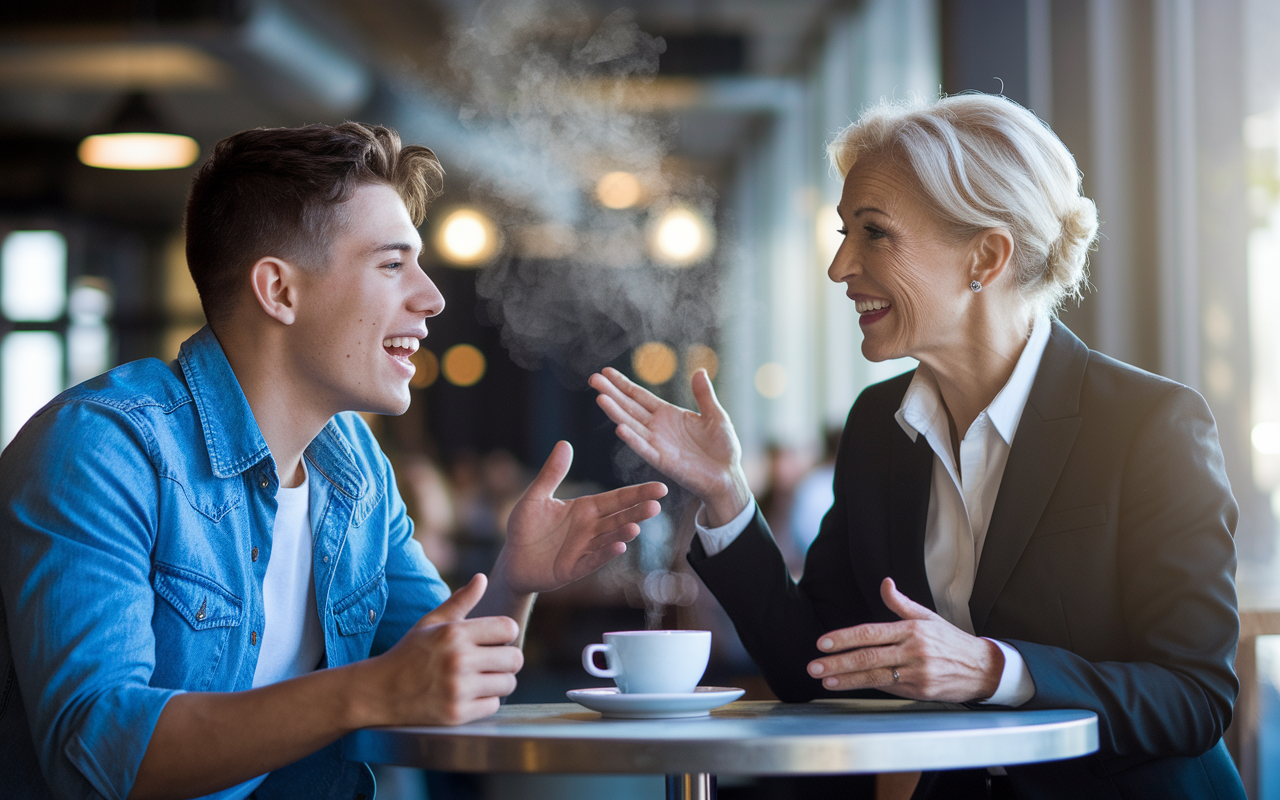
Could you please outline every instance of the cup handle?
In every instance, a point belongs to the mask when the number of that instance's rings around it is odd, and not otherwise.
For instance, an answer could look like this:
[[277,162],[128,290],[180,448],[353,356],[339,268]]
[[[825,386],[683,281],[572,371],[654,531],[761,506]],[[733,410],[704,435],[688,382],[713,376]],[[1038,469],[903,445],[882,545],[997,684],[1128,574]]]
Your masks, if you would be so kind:
[[[582,662],[584,669],[593,676],[603,678],[612,678],[618,675],[619,671],[613,664],[613,649],[611,644],[589,644],[583,651]],[[593,657],[596,652],[604,653],[605,661],[609,665],[607,669],[602,670],[594,664]]]

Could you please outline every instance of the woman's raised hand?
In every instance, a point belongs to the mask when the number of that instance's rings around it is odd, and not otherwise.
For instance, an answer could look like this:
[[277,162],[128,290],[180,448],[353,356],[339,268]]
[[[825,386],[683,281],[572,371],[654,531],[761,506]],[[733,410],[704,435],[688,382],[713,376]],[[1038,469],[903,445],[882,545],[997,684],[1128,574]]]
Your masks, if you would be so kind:
[[731,421],[719,403],[705,370],[698,370],[692,378],[692,389],[699,411],[693,412],[670,404],[634,383],[617,370],[606,368],[601,373],[592,375],[588,383],[599,392],[597,403],[617,426],[616,432],[620,439],[651,465],[683,486],[702,500],[707,508],[707,525],[716,527],[730,522],[749,502],[750,494],[741,465],[741,448]]

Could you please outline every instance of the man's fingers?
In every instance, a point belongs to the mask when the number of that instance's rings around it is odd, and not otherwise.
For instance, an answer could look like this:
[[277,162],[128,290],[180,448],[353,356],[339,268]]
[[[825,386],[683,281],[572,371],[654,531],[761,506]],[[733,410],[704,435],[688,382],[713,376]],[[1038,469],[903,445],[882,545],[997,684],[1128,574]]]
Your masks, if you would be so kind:
[[660,510],[660,506],[655,502],[660,498],[664,497],[668,492],[666,485],[660,482],[649,482],[629,486],[592,496],[593,506],[597,513],[604,517],[635,508],[652,512],[634,521],[655,516]]
[[512,618],[504,616],[491,616],[474,618],[455,623],[456,629],[454,635],[473,645],[478,645],[487,650],[510,644],[519,637],[519,626]]
[[536,477],[527,490],[527,495],[535,497],[551,497],[567,475],[572,462],[573,452],[572,446],[566,441],[561,440],[557,443]]
[[931,619],[937,616],[934,612],[912,600],[898,590],[892,578],[886,577],[882,582],[880,589],[882,598],[888,608],[903,619]]
[[464,620],[482,598],[487,588],[487,576],[478,572],[467,584],[460,588],[438,606],[419,620],[417,626],[433,625]]

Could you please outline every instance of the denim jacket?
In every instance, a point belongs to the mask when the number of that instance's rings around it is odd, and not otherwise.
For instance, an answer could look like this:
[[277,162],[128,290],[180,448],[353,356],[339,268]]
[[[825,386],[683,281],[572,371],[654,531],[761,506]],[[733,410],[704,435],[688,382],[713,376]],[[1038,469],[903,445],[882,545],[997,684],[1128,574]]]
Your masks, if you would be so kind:
[[[0,457],[0,778],[6,797],[126,798],[162,709],[169,698],[182,691],[234,691],[250,689],[264,628],[263,581],[270,555],[278,478],[276,467],[234,374],[214,334],[206,327],[186,342],[173,365],[153,359],[130,363],[61,394],[28,423]],[[323,629],[327,667],[347,664],[391,647],[420,617],[448,596],[447,588],[416,542],[389,464],[365,423],[354,413],[335,416],[307,448],[316,599]],[[274,773],[257,790],[255,797],[373,797],[373,779],[364,765],[342,761],[338,743]]]

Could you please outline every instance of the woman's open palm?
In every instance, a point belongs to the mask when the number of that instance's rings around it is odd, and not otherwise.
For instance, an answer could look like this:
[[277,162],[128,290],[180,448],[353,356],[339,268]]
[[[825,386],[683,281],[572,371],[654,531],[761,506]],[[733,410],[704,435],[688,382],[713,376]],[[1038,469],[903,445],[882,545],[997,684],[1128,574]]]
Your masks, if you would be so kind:
[[602,373],[591,376],[588,383],[600,393],[596,402],[617,426],[617,436],[648,463],[683,486],[711,506],[719,499],[726,501],[726,506],[744,507],[748,496],[740,465],[741,449],[731,421],[719,403],[705,370],[699,370],[692,378],[692,389],[699,411],[695,412],[672,405],[637,385],[617,370],[606,368]]

